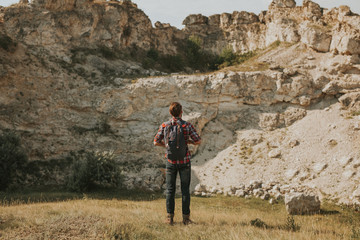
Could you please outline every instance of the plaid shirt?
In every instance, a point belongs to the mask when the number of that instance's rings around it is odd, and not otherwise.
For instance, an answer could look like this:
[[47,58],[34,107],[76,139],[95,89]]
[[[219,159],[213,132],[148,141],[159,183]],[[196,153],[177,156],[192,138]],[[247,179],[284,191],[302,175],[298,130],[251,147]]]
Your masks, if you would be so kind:
[[[169,124],[174,125],[176,125],[176,123],[179,119],[185,123],[182,126],[183,128],[185,140],[186,148],[186,155],[183,160],[172,160],[168,159],[168,163],[169,162],[173,164],[180,164],[189,163],[190,161],[191,156],[190,152],[188,148],[189,137],[195,142],[197,142],[201,140],[200,136],[197,133],[195,129],[192,124],[182,120],[181,118],[172,118],[172,120],[171,121],[162,123],[154,139],[154,142],[161,143],[164,138],[164,133],[165,127],[169,125]],[[165,153],[165,157],[167,157],[166,155]]]

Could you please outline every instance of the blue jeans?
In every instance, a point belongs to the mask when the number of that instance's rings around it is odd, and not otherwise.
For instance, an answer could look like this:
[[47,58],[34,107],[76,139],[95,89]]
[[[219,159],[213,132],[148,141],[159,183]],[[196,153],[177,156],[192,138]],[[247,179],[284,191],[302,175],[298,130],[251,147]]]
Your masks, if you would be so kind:
[[182,212],[185,216],[190,214],[190,192],[189,187],[190,189],[191,171],[191,167],[190,163],[184,164],[174,164],[167,162],[166,167],[166,206],[168,214],[174,214],[175,205],[175,201],[176,181],[177,173],[179,172],[181,184],[182,200]]

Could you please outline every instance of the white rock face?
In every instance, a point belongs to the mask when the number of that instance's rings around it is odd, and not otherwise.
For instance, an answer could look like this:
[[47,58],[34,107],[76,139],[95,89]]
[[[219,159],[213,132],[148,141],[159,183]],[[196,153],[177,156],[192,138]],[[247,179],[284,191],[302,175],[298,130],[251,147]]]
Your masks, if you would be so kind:
[[359,203],[360,201],[360,187],[359,187],[352,193],[352,197],[358,201]]
[[322,52],[328,52],[330,49],[331,42],[332,40],[332,36],[328,34],[325,30],[321,30],[321,26],[315,26],[313,27],[306,23],[301,25],[300,29],[301,33],[301,41],[310,47],[317,51]]
[[344,157],[340,158],[339,162],[342,167],[345,167],[350,164],[353,160],[353,158],[349,156],[342,156]]
[[285,195],[285,201],[286,209],[288,213],[294,215],[301,214],[305,214],[318,213],[320,210],[320,206],[321,204],[318,196],[304,194],[306,193],[292,192],[294,193],[289,193]]
[[274,149],[272,150],[268,153],[268,156],[271,158],[279,158],[281,155],[281,150],[279,149]]
[[314,168],[313,168],[316,173],[320,173],[328,167],[327,163],[320,162],[320,163],[315,164]]

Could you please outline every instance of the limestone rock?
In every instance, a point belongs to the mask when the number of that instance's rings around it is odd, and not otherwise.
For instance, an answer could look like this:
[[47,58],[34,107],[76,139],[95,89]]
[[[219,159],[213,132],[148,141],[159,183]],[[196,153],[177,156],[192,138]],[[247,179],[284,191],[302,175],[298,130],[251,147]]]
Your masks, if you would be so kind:
[[303,2],[303,6],[305,14],[305,15],[307,18],[307,19],[315,21],[321,18],[322,14],[322,10],[319,4],[316,3],[310,0],[304,0]]
[[308,112],[304,109],[300,108],[296,108],[290,107],[284,112],[283,116],[285,124],[285,126],[289,126],[293,124],[295,122],[305,117],[307,113]]
[[240,197],[245,197],[245,195],[246,195],[244,190],[236,190],[235,195],[235,196]]
[[354,176],[356,175],[356,171],[352,170],[347,170],[343,172],[342,175],[344,179],[349,180]]
[[323,75],[317,77],[315,77],[313,81],[314,85],[317,89],[323,89],[329,82],[330,81],[329,78]]
[[259,126],[264,129],[267,130],[273,130],[278,127],[281,123],[280,122],[280,114],[278,113],[265,113],[260,115],[260,119]]
[[353,158],[349,156],[342,156],[344,157],[340,158],[339,162],[342,167],[345,167],[353,161]]
[[312,26],[306,25],[302,27],[301,32],[301,41],[313,49],[320,52],[328,52],[330,49],[331,42],[332,38],[332,36],[327,33],[326,34],[326,30],[322,30],[322,26]]
[[360,92],[353,92],[342,95],[339,99],[339,101],[345,108],[349,109],[353,109],[351,108],[357,109],[360,105]]
[[299,174],[299,170],[297,169],[290,169],[285,172],[285,176],[289,179],[293,179],[295,176]]
[[292,192],[294,193],[289,193],[285,195],[285,203],[287,212],[292,215],[318,213],[320,210],[320,206],[321,204],[318,196],[312,195],[308,195],[304,193],[296,192]]
[[184,20],[182,24],[186,26],[191,25],[195,25],[206,24],[208,23],[208,19],[207,17],[200,14],[194,14],[187,16]]
[[250,180],[249,188],[252,190],[261,188],[263,183],[261,182],[263,181],[252,180],[251,182]]
[[293,8],[297,5],[296,4],[295,0],[273,0],[269,7],[284,8]]
[[299,145],[301,143],[299,141],[295,139],[296,140],[293,140],[289,141],[288,145],[290,146],[288,147],[294,148],[294,147]]
[[275,149],[271,150],[268,154],[268,157],[273,158],[279,158],[281,155],[281,150],[279,149]]
[[320,173],[328,167],[328,165],[329,164],[320,162],[316,164],[315,165],[313,169],[316,173]]
[[195,191],[198,192],[206,192],[206,186],[201,184],[197,184],[195,188]]
[[358,187],[354,192],[353,190],[352,197],[358,201],[360,201],[360,187]]
[[355,55],[360,54],[360,41],[358,36],[354,36],[347,34],[349,33],[342,32],[338,32],[333,36],[330,48],[331,51],[335,51],[340,53],[342,54],[351,55]]

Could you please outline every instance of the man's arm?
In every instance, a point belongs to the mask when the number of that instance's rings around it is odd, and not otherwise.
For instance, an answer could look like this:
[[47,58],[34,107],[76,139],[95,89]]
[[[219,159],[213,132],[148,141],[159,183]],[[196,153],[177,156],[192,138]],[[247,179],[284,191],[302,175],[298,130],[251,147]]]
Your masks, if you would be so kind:
[[192,124],[191,123],[189,127],[190,133],[190,138],[188,142],[190,144],[196,145],[200,145],[201,143],[201,137],[197,134],[196,130]]
[[163,131],[165,127],[165,124],[162,124],[159,128],[159,129],[155,137],[153,142],[154,146],[156,146],[165,147],[164,140],[163,141],[164,136],[164,132]]
[[191,139],[189,139],[188,142],[188,144],[196,145],[200,145],[201,143],[201,139],[196,142]]

